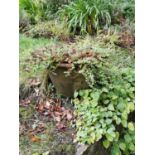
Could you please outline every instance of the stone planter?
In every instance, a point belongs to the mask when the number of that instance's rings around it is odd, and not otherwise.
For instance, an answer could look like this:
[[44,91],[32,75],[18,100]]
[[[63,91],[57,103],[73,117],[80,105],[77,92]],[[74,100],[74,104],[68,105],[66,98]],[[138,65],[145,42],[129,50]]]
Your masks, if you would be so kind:
[[50,76],[50,78],[56,89],[57,93],[62,95],[66,97],[72,97],[74,95],[74,91],[77,90],[84,89],[88,88],[88,84],[87,84],[83,75],[79,73],[75,72],[72,72],[68,77],[66,73],[65,73],[69,68],[70,66],[64,63],[61,63],[55,70],[51,72],[49,76]]

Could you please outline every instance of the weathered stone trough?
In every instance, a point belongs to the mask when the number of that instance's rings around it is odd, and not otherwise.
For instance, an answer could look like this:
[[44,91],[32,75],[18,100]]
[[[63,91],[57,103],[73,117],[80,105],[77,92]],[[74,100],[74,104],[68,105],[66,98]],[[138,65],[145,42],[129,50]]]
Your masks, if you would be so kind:
[[65,72],[69,69],[66,64],[61,63],[54,71],[51,71],[49,75],[51,80],[55,87],[58,94],[60,94],[66,97],[72,97],[74,95],[74,91],[77,90],[84,89],[88,88],[88,84],[87,84],[83,75],[79,73],[74,71],[74,72],[72,71],[68,76]]

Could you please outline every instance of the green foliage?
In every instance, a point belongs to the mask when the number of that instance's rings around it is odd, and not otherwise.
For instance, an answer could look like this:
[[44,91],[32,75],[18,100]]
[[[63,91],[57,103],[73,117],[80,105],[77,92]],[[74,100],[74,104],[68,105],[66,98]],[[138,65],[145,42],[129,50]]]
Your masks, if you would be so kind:
[[20,9],[25,11],[30,20],[31,24],[35,24],[36,23],[44,18],[45,18],[45,13],[46,13],[44,9],[43,2],[42,4],[41,0],[20,0],[19,3]]
[[[61,5],[69,3],[67,2],[69,1],[61,0],[20,0],[19,2],[20,10],[24,10],[26,15],[28,16],[31,24],[35,24],[41,21],[50,20],[54,17],[54,15],[58,10],[60,6],[61,8]],[[21,14],[21,11],[20,12]]]
[[135,17],[135,0],[129,0],[128,2],[127,0],[124,6],[124,10],[123,13],[125,17],[126,18],[130,20],[130,21],[134,21]]
[[[60,15],[63,20],[67,21],[68,28],[69,28],[71,32],[85,34],[87,33],[92,34],[96,33],[97,30],[104,27],[104,26],[108,26],[112,23],[112,24],[119,23],[125,18],[125,19],[134,20],[134,0],[127,1],[121,0],[115,0],[117,1],[109,0],[84,0],[86,1],[80,0],[27,0],[20,0],[19,4],[20,6],[20,16],[22,16],[26,18],[24,19],[28,19],[30,24],[35,24],[41,21],[50,20]],[[20,20],[22,20],[21,17]],[[57,13],[58,10],[58,15]]]
[[92,34],[98,29],[101,24],[105,25],[109,25],[111,23],[111,19],[109,9],[113,8],[112,7],[112,3],[111,5],[110,1],[104,0],[87,0],[85,1],[81,0],[77,0],[65,6],[63,10],[60,10],[60,13],[63,18],[67,18],[68,26],[71,31],[75,32],[80,31],[81,34],[87,33]]
[[[100,73],[96,69],[98,80],[94,81],[93,89],[83,90],[75,93],[75,97],[74,102],[76,110],[77,121],[76,124],[77,130],[77,135],[76,140],[84,143],[91,144],[99,140],[103,137],[103,145],[106,149],[110,148],[111,152],[110,153],[111,155],[115,155],[130,154],[134,152],[134,120],[129,120],[129,116],[134,112],[134,72],[132,68],[127,68],[118,70],[114,66],[113,70],[109,68],[109,72],[102,67],[104,66],[100,66]],[[97,87],[100,85],[100,88]]]
[[108,26],[112,23],[113,24],[122,22],[122,20],[128,18],[131,20],[135,19],[134,18],[134,0],[127,1],[121,0],[115,0],[117,1],[109,0],[84,0],[86,1],[81,0],[77,0],[65,6],[64,7],[63,9],[59,11],[62,18],[68,22],[68,25],[69,29],[75,33],[79,33],[84,34],[88,33],[90,34],[94,34],[98,29],[103,28],[103,26],[107,27]]
[[73,0],[43,0],[44,6],[45,9],[46,7],[46,13],[49,19],[50,18],[59,10],[59,9],[62,5],[67,4]]
[[53,34],[52,32],[53,22],[52,21],[48,21],[46,22],[42,22],[37,24],[33,26],[31,26],[30,30],[29,30],[25,33],[26,35],[31,37],[34,38],[41,38],[39,37],[47,38],[51,38]]

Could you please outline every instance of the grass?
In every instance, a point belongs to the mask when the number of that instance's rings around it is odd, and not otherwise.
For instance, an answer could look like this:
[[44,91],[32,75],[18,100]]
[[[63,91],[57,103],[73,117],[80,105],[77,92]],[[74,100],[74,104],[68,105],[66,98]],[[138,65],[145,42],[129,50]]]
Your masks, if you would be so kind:
[[[36,39],[28,37],[24,36],[26,35],[20,34],[19,40],[21,41],[19,41],[20,47],[19,51],[20,69],[20,73],[19,78],[20,76],[20,82],[22,82],[26,80],[26,79],[31,77],[34,76],[38,75],[40,70],[39,71],[39,67],[38,64],[35,64],[31,63],[31,53],[35,50],[51,44],[52,42],[52,40],[43,38]],[[28,70],[30,71],[25,71]]]

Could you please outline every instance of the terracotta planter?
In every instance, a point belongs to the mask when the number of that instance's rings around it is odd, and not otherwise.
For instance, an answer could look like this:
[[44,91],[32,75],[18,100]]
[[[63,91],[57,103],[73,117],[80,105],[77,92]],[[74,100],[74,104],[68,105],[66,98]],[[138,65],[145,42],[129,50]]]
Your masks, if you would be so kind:
[[85,89],[88,88],[88,84],[87,84],[83,75],[79,73],[75,72],[72,72],[68,77],[65,72],[67,71],[70,66],[68,65],[70,64],[68,64],[63,63],[59,65],[55,70],[50,73],[50,78],[56,89],[57,93],[62,95],[66,97],[72,97],[74,95],[74,91],[77,90]]

